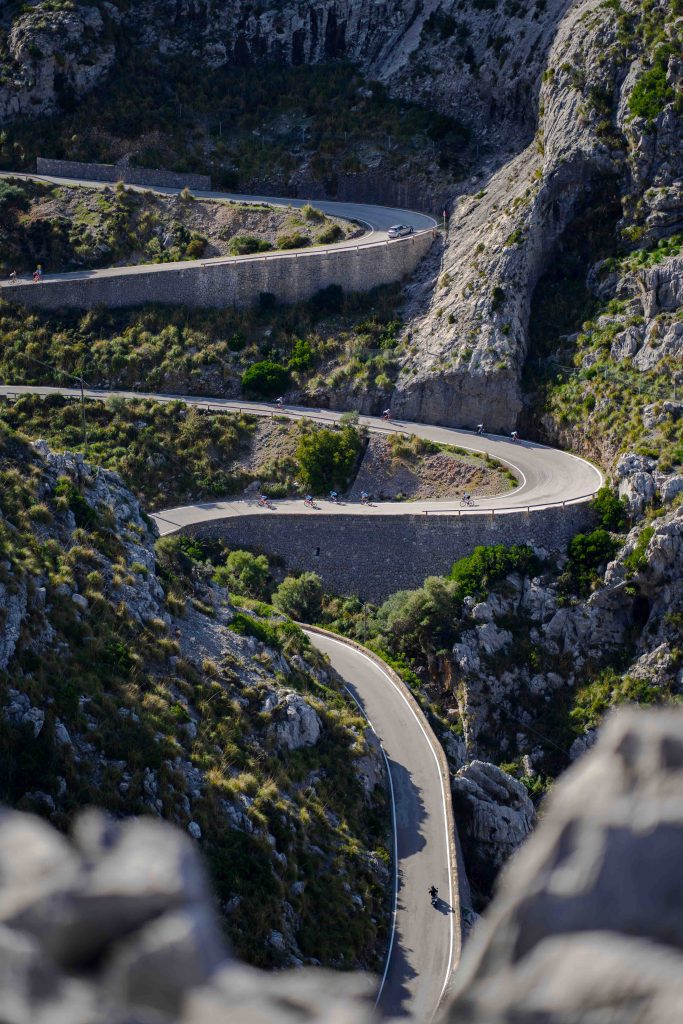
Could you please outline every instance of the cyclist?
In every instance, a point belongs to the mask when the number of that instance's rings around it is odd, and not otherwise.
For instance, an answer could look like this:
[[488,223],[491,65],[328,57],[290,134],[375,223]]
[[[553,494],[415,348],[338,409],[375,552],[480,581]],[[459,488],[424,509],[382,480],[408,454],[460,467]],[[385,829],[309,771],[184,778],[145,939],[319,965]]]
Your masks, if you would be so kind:
[[391,412],[390,409],[385,409],[382,414],[382,420],[385,421],[389,421],[391,416]]
[[360,500],[361,504],[369,504],[370,500],[370,494],[366,491],[363,490],[361,493]]
[[337,503],[338,501],[338,494],[335,490],[331,490],[329,493],[329,498],[333,503]]
[[481,423],[477,425],[477,434],[481,436],[482,435],[484,434],[484,425]]
[[513,442],[518,442],[519,440],[519,436],[517,431],[513,430],[511,433],[511,438]]
[[276,407],[280,409],[282,409],[284,405],[284,402],[282,397],[278,397],[275,402]]
[[261,494],[258,499],[258,505],[262,507],[269,507],[269,502],[267,497],[265,494]]
[[314,508],[315,506],[313,498],[309,493],[305,497],[304,502],[307,507]]

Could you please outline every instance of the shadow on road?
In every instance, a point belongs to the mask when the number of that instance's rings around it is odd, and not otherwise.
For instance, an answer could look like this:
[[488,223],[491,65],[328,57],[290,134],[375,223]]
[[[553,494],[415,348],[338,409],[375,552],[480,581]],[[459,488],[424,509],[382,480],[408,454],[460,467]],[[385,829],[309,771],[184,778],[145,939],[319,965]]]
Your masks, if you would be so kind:
[[434,909],[446,917],[454,912],[452,906],[448,902],[444,900],[440,897],[438,897],[434,905]]
[[416,972],[409,961],[407,954],[397,938],[393,947],[390,971],[378,1007],[383,1017],[394,1019],[406,1018],[413,1019],[410,1004],[413,995],[408,984],[418,976]]

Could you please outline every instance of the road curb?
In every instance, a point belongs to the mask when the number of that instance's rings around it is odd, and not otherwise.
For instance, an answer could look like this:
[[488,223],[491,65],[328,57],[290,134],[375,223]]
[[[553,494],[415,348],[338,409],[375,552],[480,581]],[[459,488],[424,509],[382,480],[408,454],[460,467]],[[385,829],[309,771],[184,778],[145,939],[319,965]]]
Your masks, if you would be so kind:
[[395,670],[371,650],[356,641],[320,627],[301,623],[297,623],[302,629],[343,643],[365,655],[387,674],[405,698],[424,729],[436,754],[442,779],[449,840],[449,868],[453,884],[454,915],[455,919],[453,960],[448,980],[444,989],[443,996],[449,989],[455,972],[459,964],[463,944],[462,929],[462,907],[470,902],[468,881],[465,872],[456,828],[451,795],[450,770],[445,753],[425,714],[409,688]]

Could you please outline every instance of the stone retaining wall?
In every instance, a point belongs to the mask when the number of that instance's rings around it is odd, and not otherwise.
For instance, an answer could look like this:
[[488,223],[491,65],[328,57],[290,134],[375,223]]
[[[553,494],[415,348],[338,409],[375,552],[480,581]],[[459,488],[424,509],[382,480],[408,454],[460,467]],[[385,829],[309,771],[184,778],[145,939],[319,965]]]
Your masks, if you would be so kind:
[[279,302],[290,303],[309,300],[320,290],[331,285],[339,285],[347,292],[367,292],[378,286],[398,282],[411,273],[432,245],[436,231],[430,230],[409,237],[382,243],[359,244],[354,248],[333,247],[316,253],[303,251],[271,255],[126,268],[119,272],[109,271],[61,275],[59,279],[46,278],[39,285],[26,281],[0,287],[0,298],[35,308],[50,310],[130,307],[154,303],[206,308],[244,308],[257,304],[262,294],[272,294]]
[[455,560],[470,554],[476,545],[531,543],[550,551],[563,551],[572,536],[592,525],[592,512],[587,503],[525,512],[455,516],[397,515],[326,515],[322,512],[296,515],[277,513],[233,517],[184,528],[183,532],[203,537],[220,537],[234,548],[245,547],[281,557],[289,570],[317,572],[331,591],[346,595],[358,595],[361,599],[380,602],[398,590],[419,587],[427,576],[447,574]]
[[125,164],[106,164],[47,159],[38,157],[36,163],[37,174],[97,181],[117,182],[121,180],[129,184],[151,187],[188,188],[200,191],[210,191],[212,186],[210,176],[188,173],[179,173],[158,169],[139,168]]

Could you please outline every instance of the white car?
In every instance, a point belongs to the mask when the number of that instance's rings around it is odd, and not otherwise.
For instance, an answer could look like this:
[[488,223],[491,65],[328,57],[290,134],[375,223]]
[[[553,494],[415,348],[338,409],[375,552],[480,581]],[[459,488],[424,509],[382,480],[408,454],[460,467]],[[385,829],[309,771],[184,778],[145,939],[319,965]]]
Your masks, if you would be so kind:
[[398,238],[408,236],[414,234],[414,229],[412,226],[404,225],[394,225],[388,229],[388,238]]

